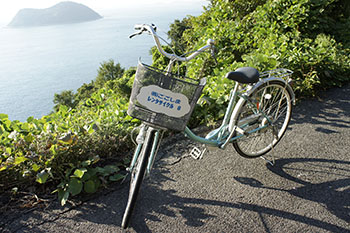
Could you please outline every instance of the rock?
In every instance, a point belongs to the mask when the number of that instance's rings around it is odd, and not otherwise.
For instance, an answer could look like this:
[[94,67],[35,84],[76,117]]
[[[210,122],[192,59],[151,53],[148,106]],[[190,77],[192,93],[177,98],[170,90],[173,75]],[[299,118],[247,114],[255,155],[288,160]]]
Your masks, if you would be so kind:
[[77,23],[96,20],[103,17],[85,5],[73,2],[68,1],[59,3],[49,8],[43,9],[36,9],[26,8],[20,10],[9,24],[8,27],[24,27],[43,26],[47,25],[68,24]]

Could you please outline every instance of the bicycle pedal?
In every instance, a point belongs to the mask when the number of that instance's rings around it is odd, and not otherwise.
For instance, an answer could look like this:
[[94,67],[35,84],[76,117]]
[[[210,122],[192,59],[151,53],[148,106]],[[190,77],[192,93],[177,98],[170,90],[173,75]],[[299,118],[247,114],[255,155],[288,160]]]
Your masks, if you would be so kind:
[[200,150],[200,149],[196,147],[194,147],[190,153],[190,154],[192,158],[197,160],[202,159],[204,152],[205,154],[206,149],[205,147],[203,151]]

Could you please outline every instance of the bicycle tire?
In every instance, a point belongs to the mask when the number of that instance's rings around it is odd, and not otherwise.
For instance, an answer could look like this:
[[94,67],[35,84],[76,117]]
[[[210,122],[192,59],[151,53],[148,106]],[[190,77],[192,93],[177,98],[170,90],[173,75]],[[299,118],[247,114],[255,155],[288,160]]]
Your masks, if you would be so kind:
[[125,209],[122,221],[122,228],[126,229],[129,225],[132,214],[135,206],[140,189],[146,170],[149,158],[154,140],[156,131],[152,128],[148,128],[146,136],[141,152],[134,168],[131,174],[130,186],[129,193],[128,201]]
[[[241,101],[236,116],[234,116],[234,122],[236,122],[238,126],[247,132],[252,132],[239,138],[233,142],[233,145],[238,154],[246,158],[257,158],[269,152],[281,139],[285,133],[290,121],[292,109],[292,95],[286,85],[289,85],[279,80],[273,80],[261,86],[251,93],[248,100]],[[256,114],[257,108],[264,114],[252,122],[243,124],[244,120]],[[265,125],[266,128],[253,132],[254,130]],[[233,135],[237,137],[237,132]],[[249,119],[254,119],[253,117]]]

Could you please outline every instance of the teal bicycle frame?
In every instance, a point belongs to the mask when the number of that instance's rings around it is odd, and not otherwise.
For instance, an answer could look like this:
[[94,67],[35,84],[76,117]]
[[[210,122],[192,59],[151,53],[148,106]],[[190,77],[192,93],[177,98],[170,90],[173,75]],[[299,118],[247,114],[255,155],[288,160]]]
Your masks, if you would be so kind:
[[[260,81],[252,85],[248,85],[241,93],[239,90],[241,84],[237,82],[230,94],[230,100],[222,123],[220,127],[210,132],[205,138],[198,136],[187,127],[185,129],[184,134],[191,139],[202,144],[213,146],[221,149],[225,149],[226,145],[244,136],[258,131],[270,126],[272,122],[261,110],[259,110],[249,97],[256,89],[263,85],[268,85],[270,81],[275,81],[277,80],[285,83],[285,87],[292,96],[292,102],[295,103],[295,98],[294,93],[286,80],[281,78],[289,75],[284,75],[276,77],[272,76],[268,73],[264,72],[260,77]],[[153,37],[159,52],[170,59],[167,72],[170,72],[175,61],[189,61],[204,51],[210,49],[214,54],[214,40],[208,39],[207,44],[187,57],[178,56],[175,54],[170,54],[164,51],[161,46],[154,26],[144,24],[142,25],[135,25],[135,29],[141,30],[130,36],[130,38],[136,35],[142,34],[143,31],[148,31]],[[147,123],[143,123],[137,142],[137,147],[130,165],[129,170],[132,171],[136,163],[138,157],[141,152],[146,132],[146,128],[151,127],[153,130],[157,130],[150,155],[146,172],[149,173],[153,164],[163,133],[164,129]],[[234,122],[241,105],[246,102],[250,103],[254,114],[251,119],[243,119],[245,122]],[[265,124],[258,127],[253,130],[247,132],[242,129],[249,125],[251,122],[255,121],[260,117],[264,117],[269,124]],[[238,133],[238,135],[233,136]]]
[[[261,157],[275,146],[283,135],[289,123],[291,111],[290,100],[295,105],[295,98],[293,90],[289,84],[292,71],[281,68],[263,72],[259,74],[259,82],[254,78],[253,82],[245,82],[239,79],[232,78],[232,80],[239,80],[247,85],[236,82],[234,88],[230,91],[229,102],[221,126],[213,130],[203,137],[197,135],[186,126],[183,133],[191,140],[207,145],[221,149],[225,149],[227,144],[232,143],[237,152],[242,156],[254,158],[259,156],[268,162],[273,166],[273,162]],[[131,179],[129,196],[122,222],[123,228],[126,228],[133,210],[141,184],[145,174],[149,175],[155,160],[163,134],[166,130],[167,122],[160,124],[156,126],[157,121],[148,121],[146,118],[139,117],[145,121],[139,128],[140,130],[136,139],[136,148],[129,168]],[[208,39],[207,44],[194,52],[180,56],[173,54],[165,52],[160,44],[159,37],[156,32],[156,25],[151,25],[143,24],[141,25],[135,25],[136,32],[129,37],[132,37],[147,32],[152,35],[159,52],[170,60],[167,68],[165,74],[170,74],[172,70],[174,62],[186,62],[194,58],[206,50],[210,50],[211,55],[215,58],[215,43],[213,39]],[[273,138],[271,144],[266,145],[264,149],[252,154],[244,152],[240,149],[240,141],[234,141],[243,137],[247,137],[247,141],[251,138],[256,139],[251,134],[260,131],[257,135],[266,132],[271,129]],[[279,110],[282,103],[282,94],[286,94],[284,91],[288,92],[285,98],[288,102],[286,106],[286,117],[280,132],[281,134],[277,131],[278,123],[275,118],[278,118]],[[285,89],[281,92],[281,97],[273,97],[269,92],[268,88],[277,84],[278,89]],[[205,150],[201,150],[195,147],[189,154],[195,159],[200,159]],[[273,108],[263,105],[272,97],[272,102],[279,100],[274,105],[277,110],[270,110]],[[194,92],[197,94],[195,100],[199,97],[199,92]],[[183,130],[183,123],[178,130]],[[195,103],[191,103],[192,111]],[[169,129],[177,129],[169,126]],[[252,144],[258,144],[253,140]],[[243,144],[248,142],[242,140]],[[138,118],[136,114],[134,117]],[[188,119],[186,115],[186,122]],[[156,113],[150,109],[150,111]]]
[[[250,85],[246,88],[247,92],[242,93],[238,91],[240,84],[236,82],[235,88],[231,92],[230,99],[224,118],[220,127],[210,132],[205,138],[198,136],[191,131],[187,126],[184,132],[186,136],[187,136],[191,139],[200,143],[220,148],[221,149],[225,149],[226,145],[242,137],[247,134],[253,133],[267,127],[268,125],[261,126],[253,130],[246,132],[240,128],[243,128],[251,122],[257,119],[257,117],[252,118],[244,124],[239,127],[236,124],[236,122],[233,122],[233,111],[236,115],[238,108],[237,101],[237,97],[239,97],[243,100],[247,101],[251,103],[249,96],[249,90],[254,87]],[[256,106],[253,110],[257,116],[264,115]],[[240,134],[234,137],[232,137],[237,132]],[[267,121],[270,122],[269,118],[266,116]],[[230,129],[230,125],[233,125],[232,129]]]
[[[204,137],[201,137],[197,135],[187,127],[185,129],[184,134],[191,139],[199,143],[222,149],[225,149],[226,145],[244,136],[258,131],[270,126],[272,122],[261,110],[259,110],[249,97],[256,89],[263,85],[268,85],[272,81],[278,80],[284,82],[287,88],[290,88],[287,81],[281,78],[271,77],[262,79],[257,83],[253,85],[248,85],[243,91],[239,91],[240,84],[236,83],[235,88],[231,91],[229,103],[224,118],[220,127],[212,131]],[[146,131],[146,127],[152,127],[156,132],[156,136],[152,146],[152,150],[149,159],[147,169],[147,174],[149,174],[153,165],[164,130],[155,126],[144,124],[142,128],[143,132],[139,134],[142,140],[137,140],[138,144],[129,168],[131,170],[133,169],[142,148],[143,142],[142,138]],[[251,104],[253,110],[256,116],[250,119],[242,119],[246,122],[241,123],[239,122],[234,122],[235,114],[237,114],[241,104],[246,101]],[[242,129],[261,116],[264,117],[269,124],[265,124],[247,132]],[[292,91],[292,102],[295,103],[295,97]],[[238,133],[238,135],[232,136]]]

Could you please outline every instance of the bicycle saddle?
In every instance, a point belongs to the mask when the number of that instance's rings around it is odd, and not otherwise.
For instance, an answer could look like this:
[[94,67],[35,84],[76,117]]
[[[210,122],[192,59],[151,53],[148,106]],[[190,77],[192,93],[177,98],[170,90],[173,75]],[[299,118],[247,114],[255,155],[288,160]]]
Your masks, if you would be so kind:
[[259,78],[259,73],[255,68],[249,67],[241,67],[234,71],[230,72],[227,73],[225,77],[231,80],[238,81],[236,82],[243,83],[254,83],[258,82]]

